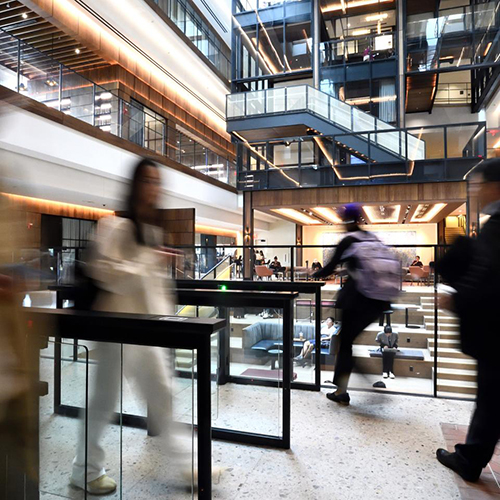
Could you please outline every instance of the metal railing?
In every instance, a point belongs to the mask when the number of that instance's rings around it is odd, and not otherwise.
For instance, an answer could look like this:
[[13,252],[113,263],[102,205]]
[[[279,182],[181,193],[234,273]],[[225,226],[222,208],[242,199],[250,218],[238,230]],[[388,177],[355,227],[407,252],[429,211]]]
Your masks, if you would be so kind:
[[0,85],[8,88],[96,127],[156,153],[170,158],[203,174],[234,186],[236,185],[236,166],[233,162],[211,150],[176,128],[169,127],[165,118],[137,101],[121,97],[115,89],[95,83],[18,38],[0,29]]

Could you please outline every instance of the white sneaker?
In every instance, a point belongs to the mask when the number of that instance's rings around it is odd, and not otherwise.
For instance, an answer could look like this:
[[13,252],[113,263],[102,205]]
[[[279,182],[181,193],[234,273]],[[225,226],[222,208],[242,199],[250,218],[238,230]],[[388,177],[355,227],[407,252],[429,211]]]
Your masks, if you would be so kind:
[[[87,483],[86,488],[87,492],[93,495],[105,495],[111,493],[116,490],[117,484],[115,480],[105,474],[94,480]],[[83,489],[82,487],[71,479],[71,484],[76,487]]]
[[389,377],[392,379],[396,378],[395,377],[394,373],[392,372],[390,372]]
[[390,375],[386,372],[383,372],[383,378],[388,378],[389,376]]

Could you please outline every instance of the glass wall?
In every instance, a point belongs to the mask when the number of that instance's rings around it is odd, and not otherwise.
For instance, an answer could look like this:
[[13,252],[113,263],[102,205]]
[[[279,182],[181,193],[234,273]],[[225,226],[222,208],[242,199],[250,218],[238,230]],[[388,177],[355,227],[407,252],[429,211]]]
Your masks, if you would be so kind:
[[222,74],[225,79],[230,80],[231,75],[230,56],[230,49],[225,45],[211,28],[201,17],[191,4],[186,0],[153,0],[160,8],[192,42],[215,68]]
[[432,12],[411,15],[407,16],[407,34],[408,42],[407,67],[408,71],[424,71],[442,68],[455,68],[473,65],[493,63],[497,60],[499,45],[497,33],[500,25],[500,11],[498,2],[493,1],[480,3],[473,5],[467,0],[453,0],[442,6],[437,16]]
[[167,156],[180,163],[211,177],[236,186],[236,166],[232,161],[201,144],[195,139],[172,127],[168,127],[165,118],[132,98],[126,99],[119,97],[112,84],[100,86],[78,74],[27,44],[0,30],[0,84],[66,114],[118,136],[156,153]]
[[[257,14],[250,19],[244,16],[234,18],[233,27],[235,34],[235,45],[234,50],[236,62],[233,74],[233,81],[246,80],[266,76],[272,76],[302,71],[311,70],[312,41],[311,36],[311,18],[310,9],[296,10],[292,1],[278,7],[279,11],[273,11],[270,15]],[[242,83],[238,88],[245,90],[252,90],[265,87],[258,87],[257,81]]]

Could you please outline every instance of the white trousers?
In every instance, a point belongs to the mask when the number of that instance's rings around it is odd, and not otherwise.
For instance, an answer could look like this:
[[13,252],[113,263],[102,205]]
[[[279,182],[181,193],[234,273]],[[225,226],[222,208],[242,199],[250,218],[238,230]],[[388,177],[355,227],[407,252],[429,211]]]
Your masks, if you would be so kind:
[[[90,482],[105,474],[105,451],[100,443],[106,426],[109,424],[121,391],[122,346],[117,344],[100,343],[96,351],[98,362],[93,391],[90,392],[88,414],[88,427],[87,476],[85,482],[85,430],[84,419],[82,417],[76,455],[73,461],[72,482],[83,488],[86,482]],[[147,401],[149,426],[159,433],[163,452],[177,455],[177,463],[184,463],[187,467],[191,452],[184,443],[184,449],[179,442],[182,429],[173,427],[172,418],[172,377],[167,350],[155,347],[123,345],[123,374],[134,379],[140,391]]]

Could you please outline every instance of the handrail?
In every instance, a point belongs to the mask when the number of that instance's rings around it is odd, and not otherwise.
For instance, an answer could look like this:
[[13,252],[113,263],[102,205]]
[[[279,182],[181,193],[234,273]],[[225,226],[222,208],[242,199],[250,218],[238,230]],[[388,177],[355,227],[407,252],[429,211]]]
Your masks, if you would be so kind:
[[[199,278],[202,280],[208,277],[211,273],[215,273],[214,276],[215,279],[217,269],[218,269],[220,265],[221,265],[229,259],[230,259],[231,255],[228,255],[218,262],[208,271],[202,276]],[[207,247],[199,247],[202,248],[209,248]]]

